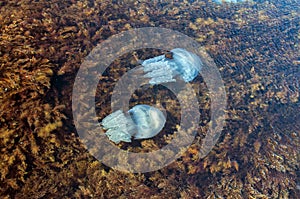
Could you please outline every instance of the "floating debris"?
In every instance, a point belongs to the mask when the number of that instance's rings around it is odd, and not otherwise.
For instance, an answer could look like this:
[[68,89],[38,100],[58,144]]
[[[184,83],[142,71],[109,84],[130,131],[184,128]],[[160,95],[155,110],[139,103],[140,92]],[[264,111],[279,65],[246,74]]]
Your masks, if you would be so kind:
[[172,52],[142,61],[143,69],[145,73],[144,77],[151,78],[149,83],[153,85],[162,83],[171,82],[175,82],[174,76],[181,76],[185,82],[189,82],[193,80],[199,73],[201,69],[203,64],[201,60],[197,55],[187,51],[181,48],[177,48],[170,51]]
[[121,142],[121,141],[126,142],[131,142],[131,137],[134,137],[136,139],[145,139],[153,137],[159,133],[165,125],[166,119],[163,113],[158,109],[148,105],[136,105],[125,114],[120,110],[114,112],[103,119],[101,124],[106,131],[106,135],[107,135],[109,139],[117,144]]

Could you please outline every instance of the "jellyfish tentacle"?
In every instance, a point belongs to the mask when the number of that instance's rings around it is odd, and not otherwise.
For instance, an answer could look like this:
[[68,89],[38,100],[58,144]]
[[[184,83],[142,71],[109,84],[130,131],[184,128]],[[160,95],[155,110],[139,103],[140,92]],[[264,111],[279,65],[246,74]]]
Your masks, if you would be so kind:
[[168,55],[162,55],[152,58],[143,61],[142,63],[143,69],[146,74],[142,77],[150,78],[149,83],[153,85],[168,82],[172,82],[177,81],[173,78],[180,75],[185,82],[189,82],[193,80],[199,73],[201,69],[203,64],[201,60],[197,55],[185,50],[181,48],[176,48],[170,51],[172,56]]
[[159,109],[152,107],[148,105],[136,105],[125,114],[120,110],[116,111],[112,113],[102,120],[101,124],[106,132],[105,134],[107,135],[109,139],[117,144],[122,141],[127,142],[131,142],[131,137],[134,137],[136,139],[145,139],[150,138],[156,135],[161,131],[165,124],[166,120],[165,116],[163,114]]
[[145,72],[148,72],[143,77],[150,78],[149,83],[153,85],[162,83],[167,82],[173,82],[177,81],[172,77],[176,76],[174,75],[174,71],[167,63],[163,62],[158,62],[154,63],[151,63],[147,65],[144,69]]
[[106,131],[106,135],[107,135],[109,139],[117,144],[122,141],[127,142],[131,142],[131,138],[132,134],[134,131],[135,126],[131,120],[126,117],[124,113],[120,110],[117,111],[112,113],[102,120],[101,124]]
[[153,63],[154,63],[165,60],[165,55],[161,55],[153,58],[150,58],[146,60],[145,59],[142,63],[142,65],[147,65]]

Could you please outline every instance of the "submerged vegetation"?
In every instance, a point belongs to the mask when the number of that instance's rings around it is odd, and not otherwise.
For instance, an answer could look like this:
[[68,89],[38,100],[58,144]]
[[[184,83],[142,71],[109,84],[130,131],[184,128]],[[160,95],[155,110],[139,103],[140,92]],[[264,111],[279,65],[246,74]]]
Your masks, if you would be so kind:
[[[174,1],[173,3],[137,1],[106,3],[100,0],[60,1],[5,0],[0,3],[0,166],[0,198],[117,198],[297,198],[300,194],[299,154],[300,149],[299,80],[300,75],[299,58],[299,5],[297,1],[262,1],[220,5],[209,1]],[[73,83],[78,69],[85,56],[100,42],[112,35],[128,29],[149,26],[165,27],[182,32],[198,41],[214,60],[221,74],[227,91],[228,105],[226,125],[217,144],[205,158],[199,159],[199,143],[205,134],[209,121],[210,97],[203,79],[199,76],[191,83],[198,94],[201,116],[200,126],[195,141],[182,157],[170,165],[160,170],[143,174],[123,173],[107,167],[89,154],[78,137],[72,120],[71,99]],[[146,152],[159,149],[176,135],[178,122],[180,118],[177,99],[168,95],[168,91],[158,87],[156,99],[152,95],[151,89],[136,92],[132,97],[132,104],[160,101],[165,102],[168,116],[165,129],[161,136],[146,140],[134,141],[132,146],[122,142],[118,145],[121,149],[137,152]],[[111,92],[118,78],[134,65],[134,55],[126,54],[119,59],[114,61],[98,86],[96,97],[96,108],[100,119],[110,114],[110,98]],[[139,58],[144,59],[162,54],[154,50],[138,50]]]

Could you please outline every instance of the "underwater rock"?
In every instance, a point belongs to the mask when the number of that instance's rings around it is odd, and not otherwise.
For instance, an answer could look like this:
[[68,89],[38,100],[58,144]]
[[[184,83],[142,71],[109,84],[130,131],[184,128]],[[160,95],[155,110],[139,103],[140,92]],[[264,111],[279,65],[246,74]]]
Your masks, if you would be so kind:
[[149,83],[153,85],[168,82],[173,82],[177,81],[173,78],[176,76],[181,76],[185,82],[189,82],[193,80],[199,73],[201,69],[203,64],[201,60],[197,55],[187,51],[181,48],[175,48],[169,53],[145,60],[141,62],[143,69],[145,73],[144,77],[150,78]]
[[153,137],[159,133],[165,125],[166,119],[163,113],[158,109],[154,107],[147,105],[136,105],[126,113],[124,113],[120,110],[114,112],[109,115],[102,120],[101,124],[106,131],[106,135],[107,135],[109,139],[117,144],[122,141],[125,142],[131,142],[131,138],[133,137],[136,139],[145,139]]

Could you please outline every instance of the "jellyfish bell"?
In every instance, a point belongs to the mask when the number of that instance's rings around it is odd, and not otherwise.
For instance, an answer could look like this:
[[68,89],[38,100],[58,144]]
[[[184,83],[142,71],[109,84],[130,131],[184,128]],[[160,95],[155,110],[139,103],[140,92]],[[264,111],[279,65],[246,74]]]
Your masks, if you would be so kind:
[[185,82],[189,82],[193,80],[199,73],[201,69],[203,64],[201,60],[197,55],[186,50],[182,48],[175,48],[169,53],[145,60],[140,62],[142,65],[145,73],[144,77],[150,78],[149,83],[153,85],[168,82],[176,82],[175,77],[180,76]]
[[124,113],[120,110],[114,112],[109,115],[102,120],[101,124],[106,131],[105,135],[106,134],[110,140],[117,144],[121,142],[121,141],[126,142],[131,142],[131,138],[138,139],[146,139],[151,138],[158,134],[163,128],[166,122],[166,118],[162,111],[154,107],[147,105],[136,105],[126,113]]
[[163,128],[165,124],[166,120],[166,118],[163,113],[163,112],[156,108],[148,105],[137,105],[128,111],[132,117],[133,121],[136,125],[137,129],[137,132],[132,136],[136,139],[145,139],[153,137],[159,133]]
[[203,64],[201,60],[196,54],[189,52],[184,49],[180,48],[177,48],[170,51],[173,53],[173,58],[175,63],[176,63],[174,67],[175,69],[180,75],[184,80],[185,82],[189,82],[193,80],[199,73],[201,69]]

